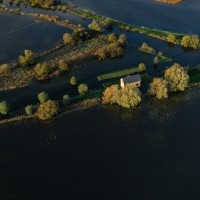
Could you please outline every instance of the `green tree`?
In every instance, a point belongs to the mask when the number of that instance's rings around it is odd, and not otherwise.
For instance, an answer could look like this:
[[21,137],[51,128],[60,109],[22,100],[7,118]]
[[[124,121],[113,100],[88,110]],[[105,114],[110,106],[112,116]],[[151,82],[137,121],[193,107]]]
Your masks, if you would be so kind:
[[0,104],[0,113],[3,115],[7,115],[9,111],[10,107],[9,105],[6,101],[2,101]]
[[174,65],[165,70],[164,77],[165,80],[167,81],[169,88],[170,91],[183,91],[188,87],[189,83],[189,77],[185,69],[180,65],[176,63]]
[[85,84],[81,84],[78,86],[78,90],[79,94],[83,95],[84,94],[88,92],[88,86]]
[[150,83],[150,87],[148,91],[150,95],[154,96],[158,99],[163,99],[168,98],[168,93],[167,82],[162,78],[154,78],[151,84]]
[[25,108],[25,110],[26,114],[30,116],[33,115],[33,106],[31,105],[27,105]]
[[39,105],[37,112],[37,117],[42,120],[47,120],[51,119],[56,115],[57,115],[59,111],[59,107],[57,103],[55,101],[49,100],[48,101],[43,103]]
[[48,93],[44,92],[42,92],[38,94],[38,99],[41,104],[47,102],[49,100],[49,96]]

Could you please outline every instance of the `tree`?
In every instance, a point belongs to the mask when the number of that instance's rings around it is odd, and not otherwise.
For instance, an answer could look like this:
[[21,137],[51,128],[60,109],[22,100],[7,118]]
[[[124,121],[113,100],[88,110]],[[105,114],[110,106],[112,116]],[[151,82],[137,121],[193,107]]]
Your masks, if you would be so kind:
[[43,103],[39,105],[37,112],[37,117],[42,120],[47,120],[52,118],[56,115],[57,115],[59,111],[59,107],[57,103],[55,101],[49,100],[48,101]]
[[31,50],[25,50],[24,52],[24,56],[20,55],[19,58],[19,63],[22,64],[20,65],[24,67],[32,65],[35,63],[35,58],[36,60],[35,55]]
[[63,96],[63,105],[67,105],[70,104],[70,99],[69,94],[68,96],[67,94]]
[[78,86],[78,90],[79,94],[83,95],[84,94],[88,92],[88,86],[85,84],[81,84]]
[[28,105],[25,107],[25,111],[27,115],[31,116],[33,113],[33,106],[32,105]]
[[10,107],[9,105],[6,101],[2,101],[0,104],[0,113],[3,115],[7,115],[9,111]]
[[88,25],[88,28],[91,30],[98,32],[102,32],[104,29],[103,25],[99,22],[94,20],[93,20],[91,24]]
[[194,35],[186,35],[182,38],[181,43],[181,44],[183,47],[196,49],[199,48],[200,44],[200,40],[198,36]]
[[170,33],[167,37],[167,41],[170,43],[176,43],[176,39],[177,40],[175,35]]
[[39,75],[39,77],[48,75],[50,71],[50,66],[46,63],[48,62],[43,62],[45,63],[38,63],[34,69],[35,72],[38,77]]
[[68,71],[69,67],[67,61],[63,59],[60,59],[59,62],[59,69],[62,71]]
[[105,26],[110,27],[113,25],[114,21],[112,18],[105,18],[104,23]]
[[118,37],[118,42],[119,44],[124,46],[126,43],[126,35],[124,34],[120,34],[119,39]]
[[77,84],[77,80],[75,76],[72,76],[70,80],[70,84],[73,86],[75,86]]
[[167,81],[169,88],[170,91],[183,91],[188,87],[189,83],[189,77],[185,69],[180,65],[176,63],[174,65],[170,67],[166,70],[165,69],[164,78]]
[[74,43],[73,36],[71,34],[67,33],[66,33],[63,35],[63,39],[64,43],[68,45],[69,44],[73,44]]
[[109,34],[108,36],[108,40],[111,44],[112,43],[117,41],[117,38],[115,34],[113,33],[111,34]]
[[111,103],[111,104],[116,103],[121,106],[127,108],[134,107],[140,103],[142,99],[141,98],[141,93],[139,89],[135,87],[134,87],[130,84],[126,84],[124,88],[119,88],[119,86],[117,85],[113,85],[107,88],[106,89],[103,93],[102,101],[104,104]]
[[150,87],[148,91],[150,95],[154,96],[158,99],[161,99],[168,98],[168,93],[167,82],[162,78],[154,78],[152,84],[151,82]]
[[38,94],[38,99],[42,105],[43,102],[44,103],[49,100],[49,96],[48,93],[44,92],[42,92]]
[[10,69],[9,70],[9,65],[7,64],[3,64],[1,65],[0,66],[0,74],[5,74],[9,73]]
[[144,63],[140,63],[138,67],[140,72],[146,71],[146,65]]
[[111,86],[106,88],[104,92],[103,91],[102,103],[105,104],[112,103],[110,104],[117,103],[117,101],[120,95],[120,92],[119,85],[115,84],[117,85],[113,85]]
[[120,47],[118,43],[113,43],[109,44],[106,48],[106,53],[108,57],[113,58],[122,56],[124,52],[124,49],[121,47]]
[[139,89],[135,87],[134,87],[130,84],[126,84],[124,88],[125,89],[121,89],[121,95],[118,101],[116,102],[123,107],[127,108],[134,107],[140,103],[142,99],[141,97],[141,93]]

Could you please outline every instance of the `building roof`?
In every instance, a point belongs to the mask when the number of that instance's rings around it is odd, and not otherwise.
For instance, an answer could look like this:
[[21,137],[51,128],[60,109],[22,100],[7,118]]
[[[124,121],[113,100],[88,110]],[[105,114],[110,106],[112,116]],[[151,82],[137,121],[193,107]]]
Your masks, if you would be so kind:
[[135,75],[129,76],[131,75],[124,77],[126,78],[123,78],[124,83],[128,83],[141,82],[141,77],[138,73],[137,75]]

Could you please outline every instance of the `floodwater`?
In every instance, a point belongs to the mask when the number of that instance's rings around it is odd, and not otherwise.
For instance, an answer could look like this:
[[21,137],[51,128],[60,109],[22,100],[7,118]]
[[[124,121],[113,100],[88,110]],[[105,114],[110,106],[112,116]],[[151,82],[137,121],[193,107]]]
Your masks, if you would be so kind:
[[[0,200],[33,200],[37,199],[50,200],[104,199],[143,200],[195,200],[200,199],[200,161],[199,157],[200,151],[199,145],[200,141],[199,127],[200,109],[200,87],[188,89],[185,93],[171,94],[168,100],[159,102],[152,100],[146,99],[136,108],[128,110],[117,106],[98,106],[59,117],[54,120],[47,122],[30,121],[8,125],[0,127]],[[95,62],[79,68],[71,69],[68,74],[46,83],[40,83],[33,81],[30,86],[20,89],[0,93],[0,100],[7,99],[11,104],[12,110],[21,109],[27,104],[37,101],[37,93],[43,90],[47,91],[52,98],[61,98],[63,94],[75,94],[68,85],[69,78],[73,75],[77,75],[79,82],[86,82],[92,90],[101,86],[97,81],[96,76],[100,74],[137,65],[141,62],[146,62],[149,75],[159,72],[174,62],[178,62],[186,66],[199,66],[200,51],[189,51],[177,46],[171,46],[165,42],[134,33],[127,33],[128,41],[128,47],[124,57],[114,60],[107,60],[103,62]],[[75,3],[87,8],[94,9],[97,13],[107,15],[129,23],[184,32],[200,33],[198,23],[200,2],[193,0],[189,0],[175,6],[156,3],[152,0],[96,1],[88,0],[82,1],[74,0]],[[5,36],[13,39],[9,46],[10,50],[6,50],[7,46],[4,40],[0,38],[1,45],[0,50],[0,60],[6,60],[15,59],[16,55],[10,56],[10,54],[22,51],[20,45],[24,45],[29,42],[28,34],[31,39],[29,45],[39,51],[47,47],[43,44],[52,45],[57,41],[66,29],[58,31],[59,27],[44,22],[32,25],[27,29],[17,31],[11,36]],[[156,70],[152,66],[153,56],[139,52],[135,48],[144,41],[173,59],[173,62],[163,64]],[[1,34],[9,32],[12,28],[17,29],[30,24],[35,21],[31,18],[7,15],[3,17],[9,21],[5,22],[0,14]],[[42,43],[42,38],[51,38],[46,43]],[[30,35],[40,31],[42,35]],[[29,30],[29,34],[24,33]]]
[[0,128],[0,184],[1,188],[0,193],[1,199],[33,200],[38,199],[52,200],[61,199],[109,199],[122,199],[126,200],[133,199],[167,200],[171,199],[192,200],[199,199],[200,161],[199,156],[200,150],[199,145],[200,141],[199,130],[200,106],[200,88],[195,88],[181,94],[172,95],[169,100],[162,102],[146,101],[135,109],[129,110],[120,108],[116,106],[95,107],[87,110],[60,117],[50,122],[28,122],[13,124]]
[[159,3],[154,0],[114,0],[110,1],[104,0],[99,1],[89,0],[69,0],[76,5],[93,10],[99,14],[112,17],[121,21],[142,26],[147,26],[149,27],[186,33],[200,34],[200,28],[198,18],[199,20],[200,5],[200,1],[196,0],[183,0],[183,2],[175,5]]
[[0,13],[0,22],[1,26],[0,31],[0,41],[1,45],[0,50],[0,63],[4,63],[13,60],[17,59],[18,55],[23,54],[24,49],[29,49],[34,51],[39,52],[46,49],[51,47],[61,40],[64,33],[67,32],[71,32],[71,30],[65,27],[57,26],[52,23],[37,21],[33,18],[25,16],[15,15],[4,13]]

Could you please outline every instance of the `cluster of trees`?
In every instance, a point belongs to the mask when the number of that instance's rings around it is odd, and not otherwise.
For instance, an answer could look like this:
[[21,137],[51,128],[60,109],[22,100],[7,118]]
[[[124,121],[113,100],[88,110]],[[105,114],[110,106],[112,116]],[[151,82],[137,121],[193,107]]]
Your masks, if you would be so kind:
[[103,60],[107,58],[113,58],[122,56],[124,52],[124,50],[123,46],[124,46],[126,42],[126,38],[124,34],[120,35],[117,39],[117,36],[114,34],[109,34],[107,38],[110,43],[107,45],[97,50],[95,54],[96,56],[99,60]]
[[185,35],[181,38],[183,39],[178,39],[177,36],[171,33],[171,34],[168,35],[166,39],[169,43],[175,43],[173,44],[180,43],[181,45],[182,46],[186,48],[198,49],[200,46],[200,38],[196,35]]
[[118,86],[120,85],[113,85],[109,87],[103,92],[102,103],[106,104],[109,103],[113,104],[117,104],[123,107],[127,108],[134,107],[140,103],[142,99],[140,90],[138,88],[134,87],[130,84],[126,84],[124,88],[123,89]]
[[[185,69],[180,65],[175,63],[175,64],[167,69],[164,74],[164,78],[154,78],[149,88],[148,93],[158,99],[163,99],[168,98],[168,93],[170,92],[179,91],[183,91],[188,87],[189,83],[189,77]],[[121,106],[124,107],[128,108],[133,107],[139,104],[140,103],[142,99],[140,90],[138,88],[134,87],[130,84],[126,84],[124,88],[120,88],[119,85],[113,85],[105,89],[104,93],[103,91],[102,103],[107,104],[107,103],[116,104],[116,103]]]
[[90,39],[96,35],[93,31],[82,29],[74,31],[71,35],[70,33],[65,33],[63,36],[63,40],[64,44],[68,45],[72,45],[76,44],[80,42],[83,42],[89,39]]
[[111,28],[113,26],[114,22],[114,20],[110,18],[106,18],[102,21],[99,21],[93,20],[92,23],[89,24],[88,27],[90,30],[98,32],[102,32],[106,29],[104,28]]
[[165,78],[154,78],[151,84],[150,85],[149,91],[148,91],[150,95],[154,96],[158,99],[163,99],[168,97],[168,92],[183,91],[188,87],[189,83],[189,77],[185,69],[180,65],[176,63],[174,65],[165,70],[164,77]]

